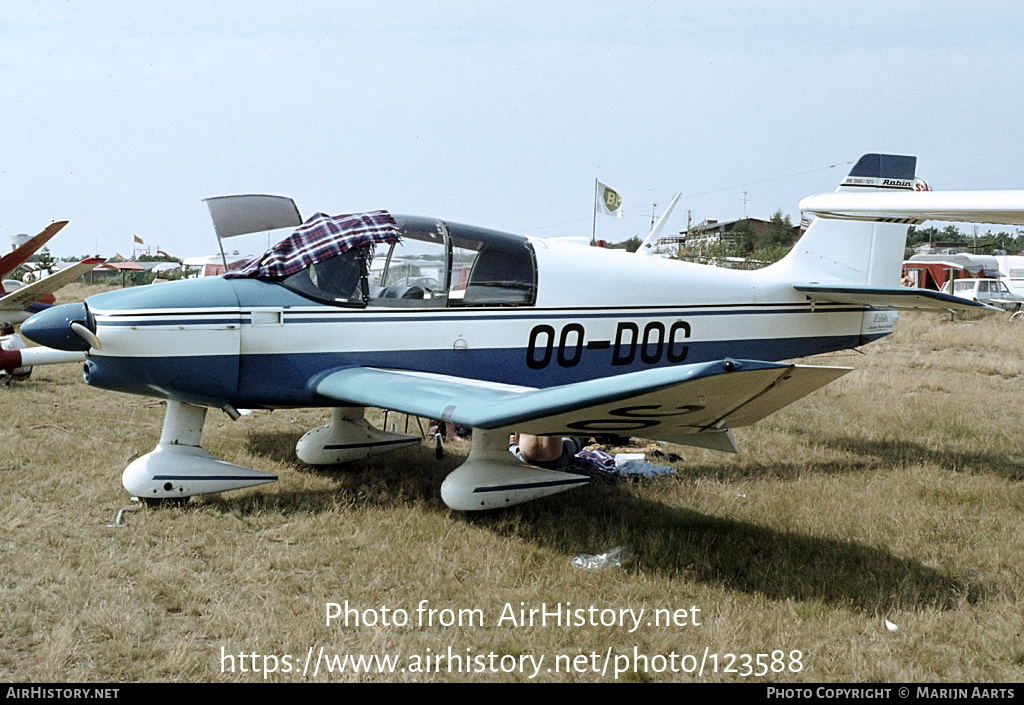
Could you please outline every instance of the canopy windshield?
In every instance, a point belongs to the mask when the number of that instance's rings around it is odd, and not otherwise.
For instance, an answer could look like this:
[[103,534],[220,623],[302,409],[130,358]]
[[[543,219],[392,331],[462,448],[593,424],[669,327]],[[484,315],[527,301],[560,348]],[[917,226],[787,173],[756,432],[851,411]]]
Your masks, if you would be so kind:
[[532,248],[524,237],[422,217],[391,215],[384,210],[367,213],[332,217],[317,213],[284,241],[241,270],[224,276],[233,278],[252,277],[269,278],[303,296],[331,305],[405,307],[519,306],[532,305],[536,295],[536,268]]
[[334,216],[318,213],[311,217],[289,236],[242,269],[225,274],[225,278],[285,277],[355,249],[368,248],[378,243],[392,244],[399,241],[398,228],[393,217],[385,210],[363,213]]

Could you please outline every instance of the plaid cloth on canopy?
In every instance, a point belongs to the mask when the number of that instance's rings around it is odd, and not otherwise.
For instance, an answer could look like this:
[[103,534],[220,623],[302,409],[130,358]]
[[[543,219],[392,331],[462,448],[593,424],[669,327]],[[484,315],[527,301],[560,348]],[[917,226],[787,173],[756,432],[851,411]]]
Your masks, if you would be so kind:
[[290,235],[265,253],[242,268],[225,274],[225,278],[279,277],[291,275],[312,264],[326,260],[353,249],[371,246],[377,243],[394,243],[399,241],[398,228],[392,216],[385,210],[363,213],[331,216],[321,213],[314,214]]

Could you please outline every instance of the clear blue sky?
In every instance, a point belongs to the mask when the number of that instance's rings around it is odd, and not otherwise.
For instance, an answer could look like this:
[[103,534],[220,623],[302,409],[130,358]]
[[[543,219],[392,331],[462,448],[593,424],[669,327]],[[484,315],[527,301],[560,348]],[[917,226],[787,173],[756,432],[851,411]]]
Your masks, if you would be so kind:
[[937,189],[1024,188],[1024,4],[1016,2],[711,2],[636,0],[612,2],[281,1],[243,2],[4,0],[0,36],[0,246],[5,252],[14,233],[34,233],[56,218],[72,221],[50,246],[55,255],[130,254],[133,234],[179,257],[214,253],[217,245],[202,197],[250,192],[292,195],[304,215],[384,208],[539,236],[590,235],[595,177],[623,195],[625,219],[598,216],[597,235],[612,242],[647,233],[653,202],[661,210],[676,190],[684,194],[668,229],[684,229],[688,209],[695,220],[769,216],[778,208],[796,220],[801,197],[834,189],[850,162],[869,150],[918,155],[918,172]]

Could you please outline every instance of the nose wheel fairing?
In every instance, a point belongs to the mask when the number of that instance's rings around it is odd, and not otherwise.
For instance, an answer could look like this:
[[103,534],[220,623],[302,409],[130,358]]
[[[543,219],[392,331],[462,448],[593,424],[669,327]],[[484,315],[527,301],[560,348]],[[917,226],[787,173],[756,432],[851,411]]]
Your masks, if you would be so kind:
[[217,459],[199,446],[207,408],[169,400],[159,445],[155,449],[132,462],[122,474],[122,484],[129,493],[144,499],[158,499],[182,497],[226,491],[272,482],[278,479],[276,475],[250,469]]

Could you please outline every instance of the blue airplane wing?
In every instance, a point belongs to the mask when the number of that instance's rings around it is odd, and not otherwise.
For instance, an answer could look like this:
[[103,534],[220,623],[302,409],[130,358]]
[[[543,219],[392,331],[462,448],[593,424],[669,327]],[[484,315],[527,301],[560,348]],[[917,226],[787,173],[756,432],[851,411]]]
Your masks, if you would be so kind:
[[[348,368],[327,374],[314,385],[319,395],[363,406],[373,406],[486,430],[506,429],[538,435],[627,435],[736,451],[727,429],[753,423],[849,372],[849,368],[817,367],[747,360],[725,360],[655,369],[541,389],[512,386],[421,372],[372,368]],[[719,439],[704,443],[694,435],[704,434]]]

